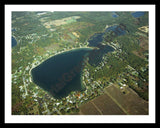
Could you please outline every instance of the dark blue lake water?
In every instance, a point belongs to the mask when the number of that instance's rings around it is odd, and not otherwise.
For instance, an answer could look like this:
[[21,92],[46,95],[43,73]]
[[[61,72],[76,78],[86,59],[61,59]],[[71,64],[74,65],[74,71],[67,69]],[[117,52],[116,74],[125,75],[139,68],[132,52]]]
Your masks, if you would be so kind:
[[89,45],[87,46],[91,46],[95,47],[103,41],[103,37],[104,33],[96,33],[91,37],[90,37],[89,41],[88,39]]
[[117,18],[115,17],[119,17],[118,16],[116,12],[112,12],[112,17]]
[[31,70],[32,78],[33,82],[38,85],[42,88],[47,91],[54,97],[59,99],[60,98],[68,96],[68,94],[72,91],[80,91],[85,89],[86,88],[82,85],[81,78],[81,72],[85,64],[84,61],[86,57],[84,56],[88,56],[90,51],[92,51],[92,49],[86,48],[80,48],[82,49],[78,49],[65,52],[54,56],[48,59],[36,67]]
[[89,57],[89,61],[90,65],[94,66],[98,66],[98,65],[102,60],[103,55],[108,53],[109,52],[115,51],[114,50],[114,48],[110,46],[106,45],[99,44],[97,47],[100,49],[96,50],[92,50],[90,53]]
[[126,34],[126,31],[122,29],[117,25],[113,25],[115,26],[111,26],[106,29],[105,32],[101,33],[96,33],[92,36],[91,36],[89,40],[88,39],[89,45],[87,46],[91,46],[95,47],[100,44],[103,40],[103,36],[105,33],[106,32],[112,31],[118,36],[120,36]]
[[13,27],[12,32],[15,32],[17,30],[14,28]]
[[118,25],[113,25],[115,26],[108,27],[105,32],[113,31],[117,36],[120,36],[125,34],[126,33],[125,30],[121,29]]
[[130,14],[132,15],[132,16],[136,18],[138,18],[144,15],[145,13],[146,12],[138,11]]
[[16,39],[12,36],[12,42],[11,40],[12,45],[11,43],[12,47],[13,47],[17,45],[17,43]]
[[108,32],[112,31],[117,35],[115,36],[120,36],[126,34],[126,31],[122,29],[121,28],[119,25],[113,25],[115,26],[111,26],[106,29],[105,32],[101,33],[96,33],[92,36],[90,38],[88,41],[89,42],[89,46],[96,47],[100,48],[98,49],[100,50],[95,50],[91,51],[91,56],[89,58],[89,63],[93,66],[98,66],[98,65],[102,60],[103,54],[107,54],[106,53],[114,51],[114,48],[110,47],[112,46],[104,45],[100,44],[102,43],[104,34]]

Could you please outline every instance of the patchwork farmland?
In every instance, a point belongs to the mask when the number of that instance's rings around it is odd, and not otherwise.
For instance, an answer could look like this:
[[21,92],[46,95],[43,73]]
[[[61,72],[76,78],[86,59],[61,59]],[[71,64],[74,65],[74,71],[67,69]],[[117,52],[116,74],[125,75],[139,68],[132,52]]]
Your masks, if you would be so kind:
[[104,94],[96,98],[81,106],[79,114],[82,115],[147,115],[148,113],[148,102],[140,98],[131,88],[127,87],[125,88],[125,92],[127,93],[123,93],[120,89],[118,85],[114,84],[111,85],[104,89]]

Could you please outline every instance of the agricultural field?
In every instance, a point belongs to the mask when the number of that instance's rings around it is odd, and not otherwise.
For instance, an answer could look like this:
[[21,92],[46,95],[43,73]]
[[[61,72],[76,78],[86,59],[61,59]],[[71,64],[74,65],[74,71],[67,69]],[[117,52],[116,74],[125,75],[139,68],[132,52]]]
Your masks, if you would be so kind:
[[111,98],[106,94],[104,94],[100,96],[81,106],[80,109],[80,114],[85,115],[126,115],[126,114]]
[[144,115],[148,114],[148,102],[139,97],[137,93],[135,92],[130,88],[128,86],[124,87],[123,88],[123,92],[122,89],[120,89],[118,85],[114,84],[109,87],[105,89],[105,93],[109,95],[111,99],[115,101],[122,108],[129,114],[132,115]]
[[148,113],[148,102],[140,98],[133,90],[126,86],[126,87],[121,88],[117,85],[115,84],[111,84],[111,85],[105,88],[104,90],[104,94],[92,100],[85,104],[84,104],[80,107],[80,111],[79,114],[82,115],[147,115]]

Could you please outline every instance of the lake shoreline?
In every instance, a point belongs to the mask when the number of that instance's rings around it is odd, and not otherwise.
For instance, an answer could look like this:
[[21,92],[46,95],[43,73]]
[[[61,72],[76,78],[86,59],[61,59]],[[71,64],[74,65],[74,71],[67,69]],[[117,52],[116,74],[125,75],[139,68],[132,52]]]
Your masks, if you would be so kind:
[[[85,87],[86,86],[82,85],[81,77],[81,73],[83,69],[84,63],[83,63],[85,55],[89,55],[90,51],[92,51],[93,48],[87,47],[83,47],[79,48],[74,48],[70,50],[65,50],[67,51],[62,52],[46,58],[42,59],[41,62],[37,59],[38,63],[36,62],[35,61],[32,65],[32,67],[29,72],[30,76],[30,82],[32,82],[38,86],[44,89],[44,90],[49,88],[50,89],[53,91],[53,96],[56,95],[55,97],[62,95],[65,95],[69,92],[67,91],[62,91],[64,92],[60,91],[65,88],[70,90],[71,89],[67,88],[70,87],[74,90],[81,89],[83,90]],[[74,86],[75,84],[74,83],[79,86]],[[68,87],[67,87],[67,85],[70,85]],[[36,63],[37,65],[34,64]],[[55,86],[50,86],[53,85]],[[76,78],[75,76],[76,74]]]
[[32,80],[32,72],[31,74],[32,69],[38,66],[48,59],[55,56],[61,54],[65,54],[63,53],[73,51],[86,48],[87,49],[92,49],[93,50],[98,48],[94,47],[79,47],[81,48],[76,48],[68,49],[59,53],[57,53],[46,58],[39,63],[40,64],[34,65],[32,62],[32,67],[29,71],[30,78],[30,82],[34,83]]

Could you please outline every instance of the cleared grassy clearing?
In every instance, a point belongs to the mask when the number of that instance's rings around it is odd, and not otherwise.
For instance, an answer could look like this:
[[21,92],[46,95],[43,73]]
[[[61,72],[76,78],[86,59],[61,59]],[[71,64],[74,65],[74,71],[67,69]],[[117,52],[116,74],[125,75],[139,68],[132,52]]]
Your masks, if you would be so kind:
[[77,21],[75,20],[80,18],[80,16],[71,16],[73,17],[68,17],[60,19],[47,22],[43,23],[43,24],[47,29],[49,25],[50,28],[51,25],[58,26],[59,26],[71,23],[75,22]]

